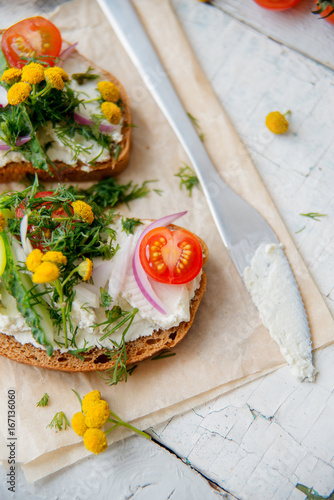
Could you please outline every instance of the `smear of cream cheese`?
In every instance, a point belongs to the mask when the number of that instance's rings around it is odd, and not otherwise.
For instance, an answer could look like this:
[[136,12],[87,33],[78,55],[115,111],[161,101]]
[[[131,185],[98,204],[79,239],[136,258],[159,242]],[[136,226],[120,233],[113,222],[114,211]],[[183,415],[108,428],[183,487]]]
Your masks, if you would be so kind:
[[[115,258],[115,264],[109,266],[107,261],[97,260],[93,264],[104,266],[108,273],[103,283],[104,288],[115,291],[112,305],[119,305],[124,311],[130,311],[134,308],[138,308],[139,312],[135,315],[134,320],[126,335],[126,340],[131,341],[141,337],[150,335],[156,330],[170,328],[190,319],[190,302],[200,284],[201,274],[185,285],[175,285],[153,284],[157,294],[164,304],[167,311],[166,315],[161,314],[149,303],[140,290],[135,280],[132,269],[131,258],[139,236],[151,221],[137,227],[134,235],[129,235],[122,230],[121,221],[119,220],[111,227],[117,231],[116,241],[112,243],[120,247],[119,252],[126,252],[130,257],[127,261],[126,273],[120,273],[118,264],[120,260]],[[99,287],[101,283],[98,281],[92,285],[84,282],[79,285],[78,292],[72,305],[71,320],[74,327],[79,327],[75,338],[77,349],[86,346],[99,346],[111,348],[113,345],[108,337],[101,341],[101,337],[104,333],[104,325],[97,328],[93,327],[98,323],[102,323],[106,319],[104,309],[99,307],[100,299],[100,292]],[[42,348],[33,338],[30,330],[16,307],[16,302],[5,290],[4,285],[0,283],[0,292],[2,296],[0,310],[0,332],[14,336],[21,344],[31,343],[37,347]],[[121,341],[123,329],[119,328],[110,338],[118,343]],[[55,331],[55,339],[63,342],[63,337],[57,337]],[[54,342],[54,348],[59,349],[58,345]],[[114,283],[113,286],[109,288],[110,283]],[[60,349],[63,353],[66,349]]]
[[291,367],[292,374],[300,380],[314,381],[316,372],[312,362],[312,347],[310,330],[304,305],[298,287],[282,246],[278,244],[262,244],[257,250],[250,266],[244,270],[244,281],[254,303],[258,309],[264,326],[269,330],[271,336],[277,343],[283,356]]

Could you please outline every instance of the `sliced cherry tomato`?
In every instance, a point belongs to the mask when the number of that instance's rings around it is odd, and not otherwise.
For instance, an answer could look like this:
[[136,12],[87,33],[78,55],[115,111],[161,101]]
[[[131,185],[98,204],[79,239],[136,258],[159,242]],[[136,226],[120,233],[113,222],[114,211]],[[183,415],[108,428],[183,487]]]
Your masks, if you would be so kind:
[[59,56],[62,42],[61,35],[57,27],[53,25],[50,21],[41,17],[31,17],[15,24],[6,30],[2,37],[1,44],[2,50],[9,64],[17,68],[21,68],[28,62],[21,59],[22,56],[31,57],[35,54],[38,58],[39,62],[54,65],[54,59]]
[[280,11],[289,9],[294,6],[300,2],[300,0],[254,0],[257,4],[264,8],[271,10],[275,10]]
[[148,232],[144,237],[140,245],[139,252],[140,260],[144,270],[152,279],[159,282],[171,284],[183,284],[188,282],[195,278],[199,273],[202,267],[203,258],[201,245],[195,235],[184,229],[172,231],[164,227],[158,227]]
[[[44,236],[47,236],[50,230],[45,228],[39,230],[39,234],[35,234],[31,235],[31,242],[35,249],[36,248],[45,249],[45,245],[40,241],[42,236],[42,231],[44,232]],[[65,210],[61,207],[60,207],[52,211],[52,218],[55,219],[63,217],[69,217]],[[16,217],[20,219],[25,215],[25,205],[24,200],[17,209],[16,212]],[[35,198],[42,198],[49,197],[54,195],[53,191],[43,191],[35,194]],[[40,203],[36,208],[40,208],[43,207],[47,208],[51,208],[52,202],[45,201]],[[36,226],[28,225],[27,233],[36,233]]]
[[329,23],[334,25],[334,7],[332,6],[326,6],[327,2],[323,0],[315,0],[315,3],[317,7],[317,11],[313,11],[314,14],[319,14],[319,17],[323,19]]

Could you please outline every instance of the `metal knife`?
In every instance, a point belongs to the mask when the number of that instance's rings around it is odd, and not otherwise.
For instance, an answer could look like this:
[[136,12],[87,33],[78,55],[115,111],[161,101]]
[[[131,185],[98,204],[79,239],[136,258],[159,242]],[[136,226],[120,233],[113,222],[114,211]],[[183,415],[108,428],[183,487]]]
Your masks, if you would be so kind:
[[[266,299],[262,306],[247,285],[245,278],[245,271],[249,270],[255,255],[259,248],[264,249],[270,244],[277,245],[279,241],[275,233],[261,215],[242,198],[233,191],[220,177],[169,79],[157,54],[130,0],[97,0],[116,34],[125,48],[133,63],[147,85],[152,95],[164,114],[185,150],[191,162],[199,180],[216,226],[233,262],[251,294],[254,302],[258,308],[263,322],[268,328],[274,339],[279,343],[282,353],[291,365],[297,363],[298,351],[298,344],[292,347],[293,355],[284,338],[282,346],[281,332],[275,333],[264,315],[270,309],[272,314],[276,314],[273,309],[281,307],[279,303],[279,294],[274,293],[270,305]],[[310,334],[308,329],[308,337],[304,343],[306,360],[302,363],[302,375],[295,374],[300,378],[314,379],[314,369],[308,365],[311,354]],[[306,314],[298,288],[287,260],[282,249],[282,254],[290,274],[286,280],[296,288],[298,295],[298,303],[296,307],[295,314],[302,316],[308,325]],[[165,75],[158,82],[150,75],[159,74]],[[303,368],[305,363],[309,366],[305,373]],[[261,276],[260,280],[265,280],[266,276]],[[299,343],[303,339],[297,338]],[[262,271],[267,274],[266,270]]]

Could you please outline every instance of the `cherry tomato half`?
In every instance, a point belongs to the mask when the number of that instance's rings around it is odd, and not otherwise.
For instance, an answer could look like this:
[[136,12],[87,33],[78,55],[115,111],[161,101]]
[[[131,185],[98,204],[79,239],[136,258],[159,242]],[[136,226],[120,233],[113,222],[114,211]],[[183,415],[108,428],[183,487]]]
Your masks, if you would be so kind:
[[[50,230],[45,229],[40,229],[37,233],[36,226],[28,225],[27,232],[32,234],[30,238],[32,244],[34,248],[45,249],[43,244],[41,241],[43,231],[45,237]],[[61,207],[60,207],[52,211],[52,218],[55,219],[63,217],[69,217],[65,210]],[[24,200],[17,209],[16,212],[16,218],[21,219],[25,214],[25,205]],[[44,191],[36,193],[35,198],[41,198],[53,196],[55,194],[51,191]],[[40,203],[36,208],[40,208],[43,207],[47,208],[51,208],[52,202],[45,201]]]
[[254,0],[257,4],[264,8],[271,10],[275,10],[280,11],[289,9],[294,6],[300,2],[300,0]]
[[195,278],[199,273],[202,267],[203,258],[201,245],[195,235],[184,229],[172,231],[164,227],[158,227],[148,232],[144,237],[140,245],[139,252],[140,260],[144,270],[150,277],[156,281],[169,284],[183,284],[188,282]]
[[6,30],[2,36],[1,45],[2,50],[9,64],[17,68],[21,68],[28,62],[20,58],[23,56],[28,57],[32,57],[36,51],[36,56],[40,57],[39,62],[54,65],[54,59],[59,56],[62,42],[61,35],[57,27],[53,25],[50,21],[41,17],[31,17],[15,24]]
[[[328,22],[329,23],[334,25],[334,14],[333,7],[329,6],[328,6],[320,13],[319,14],[319,18],[321,18]],[[318,9],[320,9],[324,3],[326,2],[322,1],[315,0],[315,3]],[[319,13],[314,11],[313,11],[315,13]]]

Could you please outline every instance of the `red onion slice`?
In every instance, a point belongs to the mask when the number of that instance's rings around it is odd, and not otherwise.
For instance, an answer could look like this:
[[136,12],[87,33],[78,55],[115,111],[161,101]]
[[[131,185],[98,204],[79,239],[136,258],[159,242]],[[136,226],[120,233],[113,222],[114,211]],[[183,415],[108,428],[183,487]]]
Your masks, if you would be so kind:
[[57,66],[61,67],[64,61],[70,57],[70,56],[75,50],[78,44],[78,42],[74,43],[76,44],[71,45],[60,53],[59,58],[59,62],[58,60]]
[[4,87],[0,86],[0,108],[7,106],[8,102],[7,96],[7,92]]
[[[16,140],[16,146],[21,146],[27,142],[31,139],[31,136],[29,134],[28,136],[24,136],[20,137]],[[8,151],[12,148],[11,147],[2,141],[0,141],[0,150],[4,151]]]
[[[76,112],[74,112],[74,118],[77,123],[85,125],[89,125],[91,126],[95,124],[91,121],[91,120],[84,117],[78,113]],[[107,125],[101,124],[99,130],[103,133],[108,133],[112,131],[115,127],[111,125]]]
[[173,222],[187,213],[186,211],[179,213],[170,215],[159,219],[150,224],[142,233],[137,242],[133,258],[132,264],[134,276],[136,280],[138,286],[144,296],[149,302],[152,305],[162,314],[167,315],[163,304],[160,300],[155,293],[141,264],[139,254],[139,250],[140,244],[145,235],[151,230],[157,227],[167,226]]

